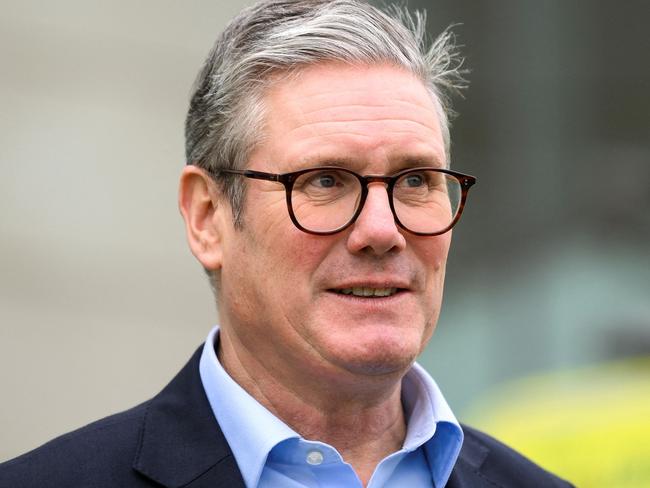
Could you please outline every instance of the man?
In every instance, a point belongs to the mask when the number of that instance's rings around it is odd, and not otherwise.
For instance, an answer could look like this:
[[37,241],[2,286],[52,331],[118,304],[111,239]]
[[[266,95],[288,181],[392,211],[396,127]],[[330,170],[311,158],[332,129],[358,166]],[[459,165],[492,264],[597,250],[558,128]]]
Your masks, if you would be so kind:
[[188,114],[186,129],[188,165],[180,177],[179,204],[191,249],[208,274],[218,303],[219,325],[178,376],[160,394],[144,404],[61,437],[0,467],[0,487],[209,487],[389,486],[394,487],[569,486],[489,437],[459,424],[432,379],[414,362],[434,331],[441,305],[445,267],[453,225],[458,221],[474,178],[449,170],[448,94],[462,83],[450,34],[444,33],[427,52],[423,46],[423,18],[394,10],[391,16],[356,0],[266,0],[240,13],[221,34],[198,78]]

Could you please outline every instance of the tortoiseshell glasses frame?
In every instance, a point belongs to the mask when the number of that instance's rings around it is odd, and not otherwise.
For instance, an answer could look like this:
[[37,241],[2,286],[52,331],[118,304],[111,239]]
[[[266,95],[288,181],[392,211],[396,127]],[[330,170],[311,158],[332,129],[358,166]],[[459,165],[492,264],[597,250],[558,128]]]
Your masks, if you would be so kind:
[[[412,234],[420,236],[435,236],[447,232],[459,221],[466,202],[469,190],[477,181],[475,177],[455,171],[433,167],[425,167],[409,168],[398,172],[392,175],[360,175],[348,169],[336,166],[323,166],[303,169],[298,171],[279,174],[250,170],[224,169],[212,172],[213,176],[221,176],[225,174],[242,176],[247,178],[277,182],[284,185],[286,194],[286,202],[290,219],[297,228],[304,232],[315,235],[332,235],[344,230],[354,223],[362,211],[368,192],[368,185],[372,183],[385,183],[389,199],[389,204],[397,225],[404,230]],[[355,196],[354,210],[348,219],[330,229],[315,229],[306,227],[296,215],[293,205],[293,195],[297,181],[301,182],[310,173],[314,173],[314,177],[323,176],[331,180],[319,180],[319,185],[325,181],[329,184],[335,183],[335,187],[325,186],[318,189],[334,189],[338,186],[330,175],[334,174],[340,179],[346,178],[350,181],[358,180],[358,187],[354,187]],[[413,182],[420,185],[427,182],[421,179],[423,174],[429,177],[438,175],[445,178],[447,190],[438,193],[446,193],[449,198],[449,185],[452,185],[457,195],[457,202],[451,203],[458,206],[449,213],[450,218],[445,220],[445,225],[430,231],[424,231],[420,229],[413,229],[414,225],[407,226],[402,222],[395,207],[394,198],[395,187],[398,182],[402,183],[406,182],[407,193],[411,188],[407,179],[415,177]],[[315,205],[323,206],[322,202]],[[428,194],[434,193],[430,189]],[[421,201],[417,204],[422,206]]]

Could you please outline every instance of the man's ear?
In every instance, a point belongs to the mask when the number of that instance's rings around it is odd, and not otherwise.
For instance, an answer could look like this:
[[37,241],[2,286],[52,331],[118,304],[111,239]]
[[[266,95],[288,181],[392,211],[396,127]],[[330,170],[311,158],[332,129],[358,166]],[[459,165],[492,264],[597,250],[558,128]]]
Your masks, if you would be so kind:
[[216,270],[221,268],[223,255],[222,242],[225,222],[224,213],[228,207],[211,177],[202,169],[192,165],[188,165],[183,169],[180,179],[178,201],[180,211],[184,219],[188,243],[193,254],[207,270]]

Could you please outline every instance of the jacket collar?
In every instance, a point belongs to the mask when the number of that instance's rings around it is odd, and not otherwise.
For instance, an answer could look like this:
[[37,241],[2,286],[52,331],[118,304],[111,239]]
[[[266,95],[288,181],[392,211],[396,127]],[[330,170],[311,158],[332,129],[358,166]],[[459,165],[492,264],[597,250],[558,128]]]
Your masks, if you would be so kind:
[[231,451],[213,415],[200,380],[199,371],[199,362],[201,350],[200,348],[173,380],[156,396],[148,404],[145,413],[133,468],[145,476],[168,488],[235,487],[245,488],[241,475]]
[[485,476],[482,472],[483,466],[490,452],[489,448],[482,443],[475,437],[474,430],[462,424],[465,435],[463,443],[458,459],[445,488],[493,488],[497,485]]

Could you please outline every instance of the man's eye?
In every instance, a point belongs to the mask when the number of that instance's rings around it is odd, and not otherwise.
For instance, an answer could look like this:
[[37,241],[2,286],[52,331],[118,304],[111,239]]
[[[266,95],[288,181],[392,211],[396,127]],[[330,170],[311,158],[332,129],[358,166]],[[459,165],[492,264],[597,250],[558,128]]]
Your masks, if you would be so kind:
[[331,195],[336,192],[346,191],[354,183],[351,177],[344,172],[326,169],[324,170],[316,170],[307,172],[301,175],[297,178],[293,187],[294,191],[301,192],[316,196]]
[[423,175],[419,174],[409,174],[405,179],[406,186],[409,187],[414,188],[419,187],[423,185],[425,181]]
[[312,184],[321,188],[331,188],[337,186],[337,179],[334,175],[328,174],[322,174],[313,179]]

